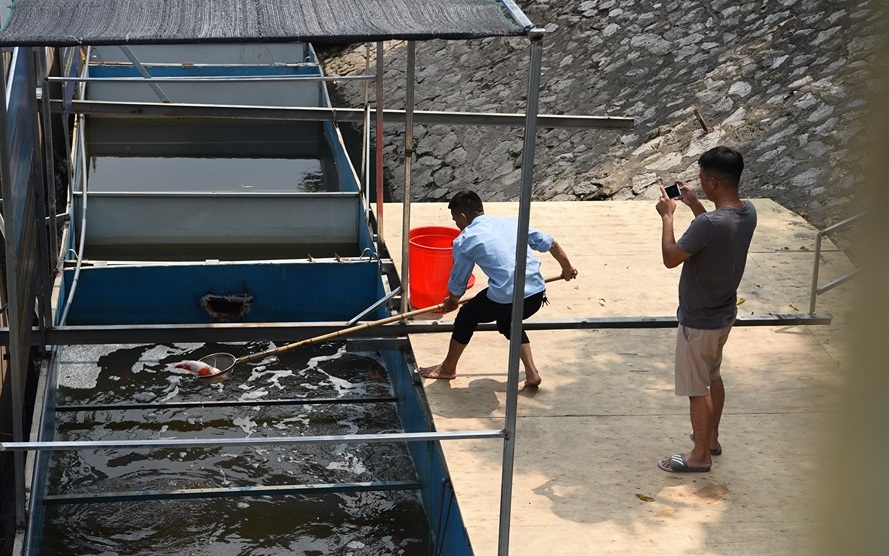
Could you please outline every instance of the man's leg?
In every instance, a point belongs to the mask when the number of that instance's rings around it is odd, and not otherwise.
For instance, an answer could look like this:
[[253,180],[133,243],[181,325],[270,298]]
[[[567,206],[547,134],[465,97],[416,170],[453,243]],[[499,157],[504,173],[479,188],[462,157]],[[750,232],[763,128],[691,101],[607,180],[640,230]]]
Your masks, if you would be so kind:
[[690,467],[710,467],[712,462],[710,452],[711,437],[713,428],[713,406],[711,396],[690,396],[690,415],[695,444],[691,452],[685,454],[685,460]]
[[717,353],[710,374],[710,392],[712,411],[712,421],[710,443],[710,450],[722,449],[719,443],[719,428],[725,400],[725,390],[723,381],[720,373],[723,356],[723,350],[735,321],[720,331],[717,343]]
[[710,396],[712,409],[711,432],[709,446],[710,449],[717,449],[719,446],[719,427],[725,400],[725,395],[724,384],[721,378],[711,381],[710,392]]
[[710,444],[713,426],[713,408],[710,390],[712,364],[716,354],[716,340],[709,331],[690,328],[680,324],[677,330],[677,337],[674,374],[675,378],[675,393],[680,396],[687,396],[689,400],[690,416],[695,444],[691,452],[677,454],[658,461],[658,467],[667,471],[708,471],[711,466]]
[[489,322],[495,320],[497,305],[487,297],[487,289],[484,289],[460,308],[454,322],[454,326],[447,353],[442,363],[434,366],[419,368],[419,374],[425,378],[440,379],[452,379],[456,377],[458,361],[469,343],[479,322]]
[[[526,376],[524,387],[529,388],[535,388],[539,386],[541,382],[540,373],[534,362],[530,345],[530,341],[523,329],[520,351],[520,360],[522,361]],[[496,319],[498,331],[502,334],[509,340],[511,335],[511,328],[512,304],[507,305],[501,305],[501,315]],[[523,307],[523,320],[532,316],[540,309],[543,299],[545,299],[545,292],[540,292],[525,299]]]
[[425,378],[438,379],[452,379],[456,376],[457,368],[457,364],[463,352],[468,344],[461,344],[452,338],[450,341],[448,351],[442,363],[434,366],[419,369],[419,374]]
[[539,386],[541,382],[539,371],[534,363],[531,350],[530,343],[522,343],[520,351],[520,358],[523,364],[526,376],[524,387],[529,388],[535,388]]

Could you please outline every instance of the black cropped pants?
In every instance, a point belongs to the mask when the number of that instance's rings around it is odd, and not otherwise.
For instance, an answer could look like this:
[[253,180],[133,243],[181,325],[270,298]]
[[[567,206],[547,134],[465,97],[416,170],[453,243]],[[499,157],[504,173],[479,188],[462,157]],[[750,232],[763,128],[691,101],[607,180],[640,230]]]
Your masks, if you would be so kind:
[[[487,298],[487,287],[461,307],[456,317],[452,334],[452,339],[463,345],[468,344],[479,323],[485,323],[495,321],[499,332],[509,339],[510,334],[513,303],[504,304],[493,301]],[[546,301],[545,290],[524,299],[522,320],[526,319],[535,314]],[[521,343],[526,344],[530,342],[526,333],[522,331]]]

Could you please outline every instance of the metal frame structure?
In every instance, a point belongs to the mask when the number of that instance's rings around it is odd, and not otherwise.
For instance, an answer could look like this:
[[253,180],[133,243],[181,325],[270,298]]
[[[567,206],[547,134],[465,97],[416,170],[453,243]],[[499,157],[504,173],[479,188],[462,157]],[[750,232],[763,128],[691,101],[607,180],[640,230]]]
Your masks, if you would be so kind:
[[[45,340],[48,345],[74,345],[152,342],[159,343],[176,341],[191,342],[222,341],[281,341],[300,340],[341,330],[345,324],[341,322],[282,322],[278,323],[217,323],[212,328],[204,325],[121,325],[87,326],[69,325],[50,328],[43,332],[36,328],[32,330],[32,345],[39,345]],[[523,322],[523,330],[578,330],[675,328],[678,324],[675,316],[641,316],[637,317],[596,317],[561,319],[538,319]],[[396,342],[410,334],[450,332],[453,328],[453,321],[417,322],[390,323],[376,328],[368,328],[351,333],[349,337],[364,339],[387,339]],[[819,325],[829,324],[832,318],[829,313],[766,313],[755,315],[738,315],[736,327],[769,326]],[[9,328],[0,328],[0,344],[6,345],[9,341]],[[483,323],[478,326],[478,331],[497,331],[495,324]]]
[[[404,123],[407,129],[405,155],[405,189],[410,192],[413,128],[414,124],[501,125],[524,126],[524,140],[520,223],[518,234],[517,260],[523,260],[526,255],[536,131],[540,120],[553,127],[610,128],[628,128],[634,123],[631,118],[603,118],[583,116],[537,116],[537,105],[544,31],[535,28],[530,34],[532,59],[529,71],[527,106],[526,114],[482,114],[414,111],[415,43],[409,42],[407,101],[404,111],[382,109],[381,83],[382,57],[377,60],[378,76],[360,76],[359,79],[376,79],[379,93],[374,114],[377,120],[377,159],[378,183],[382,184],[382,123]],[[506,421],[502,430],[470,431],[451,433],[414,433],[261,439],[232,439],[112,442],[108,444],[85,442],[24,442],[18,437],[15,442],[0,444],[0,451],[57,450],[111,448],[187,447],[213,445],[235,446],[240,445],[342,442],[421,442],[474,438],[500,438],[504,440],[503,463],[503,491],[501,495],[500,554],[507,554],[508,548],[517,397],[512,395],[508,401]],[[279,120],[364,121],[368,110],[297,108],[279,108],[255,106],[190,105],[171,103],[157,82],[192,81],[188,78],[156,78],[149,74],[130,51],[127,55],[140,69],[141,78],[116,78],[120,81],[150,82],[161,103],[117,103],[97,101],[72,101],[66,110],[79,115],[116,113],[221,118],[266,118]],[[70,342],[55,333],[66,335],[77,328],[63,325],[41,327],[32,339],[36,345],[64,345]],[[91,331],[79,336],[76,342],[93,343],[105,332],[115,336],[126,331],[113,327],[90,327]],[[516,385],[520,342],[510,346],[510,379],[512,387]],[[125,334],[132,341],[144,342],[152,333],[152,327],[129,327]],[[202,337],[221,339],[218,324],[211,327],[196,325],[190,329]],[[378,241],[383,242],[382,187],[378,187],[377,226]],[[406,238],[402,246],[405,261],[400,288],[404,293],[409,282],[407,266],[409,245]],[[219,489],[208,496],[256,494],[256,489]],[[407,193],[403,213],[405,230],[410,227],[410,197]],[[336,77],[276,78],[292,81],[330,81]],[[117,500],[139,499],[140,495],[116,493],[109,498]],[[52,503],[63,503],[67,500],[79,500],[84,497],[52,496]],[[53,111],[61,112],[66,108],[61,101],[47,101]],[[291,338],[295,328],[318,327],[304,323],[291,323],[288,327]],[[347,400],[308,400],[302,403],[353,403]],[[18,524],[23,525],[24,499],[17,506]],[[516,292],[523,292],[525,275],[516,276]],[[243,325],[228,330],[241,338],[247,329]],[[297,485],[278,491],[284,495],[307,485]],[[523,298],[518,294],[515,309],[521,315]],[[64,82],[64,77],[44,80],[44,88],[51,82]],[[0,337],[9,341],[11,329],[0,331]],[[143,493],[149,498],[165,497],[166,493]],[[99,79],[80,77],[73,81],[84,83]],[[199,496],[199,493],[180,494],[175,497]],[[259,327],[263,334],[271,331],[270,327]],[[254,79],[237,78],[224,80],[252,81]],[[522,325],[520,317],[515,324],[520,329]],[[382,43],[378,43],[378,53],[382,53]],[[164,325],[153,330],[171,329]],[[359,403],[378,400],[353,400]],[[345,490],[357,488],[346,484]]]
[[809,313],[814,315],[816,307],[817,296],[831,290],[836,287],[848,281],[860,273],[860,269],[856,269],[821,286],[818,285],[819,278],[821,255],[823,238],[828,234],[856,222],[867,214],[861,213],[847,218],[818,232],[816,236],[815,254],[811,287]]
[[[516,260],[526,259],[537,127],[626,129],[633,126],[632,118],[539,115],[538,108],[544,30],[535,26],[511,0],[502,3],[527,30],[530,52],[525,113],[521,114],[486,114],[414,110],[415,43],[408,41],[407,93],[405,110],[383,109],[383,42],[376,42],[376,74],[351,77],[376,82],[376,107],[372,109],[332,109],[182,104],[168,102],[158,88],[160,103],[74,101],[68,109],[76,114],[101,114],[118,113],[177,116],[360,122],[368,123],[372,113],[376,123],[376,222],[378,241],[384,242],[383,187],[383,128],[386,123],[405,123],[405,194],[402,230],[410,230],[410,193],[414,126],[436,124],[512,126],[523,127],[522,168],[517,237]],[[463,439],[501,438],[503,445],[498,555],[505,556],[509,550],[512,488],[514,467],[521,329],[675,328],[676,317],[640,317],[522,322],[525,269],[521,264],[516,270],[511,341],[509,345],[506,414],[502,430],[267,438],[69,442],[25,442],[21,422],[22,385],[14,384],[14,409],[20,415],[14,442],[0,442],[0,451],[16,451],[18,463],[22,452],[36,450],[81,450],[103,448],[132,448],[218,446],[356,442],[424,442]],[[170,338],[179,341],[274,340],[307,337],[342,327],[342,323],[271,323],[240,325],[58,326],[46,322],[29,331],[15,331],[15,323],[0,331],[0,343],[11,345],[15,334],[29,333],[31,345],[53,345],[163,341]],[[177,492],[113,493],[106,496],[116,500],[279,494],[307,491],[417,488],[411,483],[375,484],[289,485],[276,489],[203,489],[199,492]],[[393,342],[407,334],[449,331],[449,324],[402,323],[355,335],[361,337],[388,338]],[[814,300],[810,315],[768,315],[755,318],[739,318],[737,325],[825,324],[830,316],[814,314]],[[401,292],[409,291],[407,232],[402,244]],[[61,101],[50,101],[47,96],[48,84],[63,80],[52,78],[43,82],[45,113],[65,111]],[[302,400],[298,403],[372,403],[389,400],[381,398],[354,400]],[[24,484],[17,484],[17,514],[19,525],[24,525]],[[5,103],[0,115],[0,148],[7,149]],[[142,77],[156,86],[175,79]],[[8,162],[2,157],[2,180],[7,181],[9,174]],[[24,354],[13,351],[12,364],[22,365]],[[344,77],[298,78],[302,80],[346,80]],[[57,495],[49,503],[65,503],[71,499]],[[481,325],[480,330],[493,329],[493,325]],[[64,411],[84,409],[60,407]]]

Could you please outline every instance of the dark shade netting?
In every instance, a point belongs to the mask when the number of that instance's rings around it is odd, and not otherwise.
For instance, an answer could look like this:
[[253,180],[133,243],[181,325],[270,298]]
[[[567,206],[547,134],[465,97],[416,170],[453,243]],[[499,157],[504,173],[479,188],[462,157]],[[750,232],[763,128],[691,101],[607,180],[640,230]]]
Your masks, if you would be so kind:
[[188,43],[197,42],[253,42],[298,41],[333,44],[391,40],[462,39],[495,36],[526,35],[529,30],[516,22],[501,0],[442,0],[438,2],[417,0],[6,0],[7,8],[0,7],[3,24],[0,30],[0,46],[70,46],[74,45]]

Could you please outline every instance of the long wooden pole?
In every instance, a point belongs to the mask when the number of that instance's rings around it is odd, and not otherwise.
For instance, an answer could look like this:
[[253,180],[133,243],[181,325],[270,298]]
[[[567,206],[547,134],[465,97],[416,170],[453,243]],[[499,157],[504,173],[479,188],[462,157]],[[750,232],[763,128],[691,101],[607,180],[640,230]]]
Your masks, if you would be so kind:
[[[236,359],[233,364],[241,363],[261,358],[265,356],[280,353],[322,341],[328,340],[347,335],[357,331],[396,322],[427,313],[443,309],[444,303],[437,305],[419,309],[373,321],[360,324],[329,333],[306,339],[279,347],[243,356]],[[561,275],[551,277],[544,279],[547,283],[561,279]],[[460,305],[468,302],[471,298],[459,300]]]

